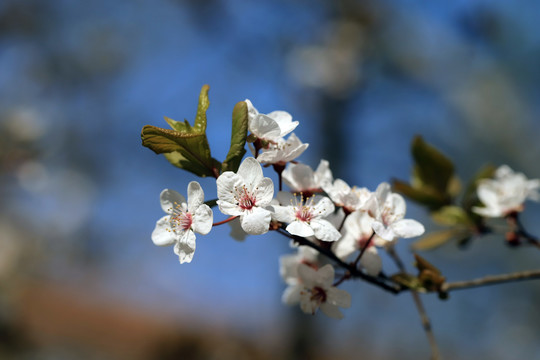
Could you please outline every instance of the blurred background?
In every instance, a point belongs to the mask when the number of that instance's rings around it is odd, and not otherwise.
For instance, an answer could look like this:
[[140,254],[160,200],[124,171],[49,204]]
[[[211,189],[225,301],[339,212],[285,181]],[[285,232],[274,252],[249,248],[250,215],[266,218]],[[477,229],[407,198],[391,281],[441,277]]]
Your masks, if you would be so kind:
[[[299,160],[315,168],[322,157],[329,160],[335,177],[374,190],[379,183],[394,178],[408,179],[411,166],[409,143],[417,133],[455,160],[459,175],[466,181],[483,163],[506,164],[532,178],[539,178],[540,51],[539,2],[531,0],[507,1],[363,1],[281,0],[253,2],[237,0],[75,1],[3,0],[0,4],[0,358],[5,359],[416,359],[429,357],[429,348],[410,295],[393,296],[359,281],[342,286],[353,294],[353,305],[342,321],[306,315],[279,302],[284,286],[278,274],[278,257],[291,252],[287,240],[274,236],[248,237],[243,243],[230,239],[228,225],[197,238],[197,250],[192,264],[180,266],[171,248],[156,248],[149,237],[160,216],[159,193],[165,187],[184,193],[191,177],[141,145],[140,131],[144,124],[167,127],[162,117],[193,121],[202,84],[211,85],[208,133],[214,158],[224,159],[229,144],[231,111],[236,102],[249,98],[262,113],[285,109],[301,122],[295,133],[311,146]],[[540,352],[540,288],[536,281],[456,292],[444,303],[431,294],[423,297],[445,359],[534,359]],[[490,274],[538,268],[540,253],[532,248],[508,249],[500,235],[476,240],[464,251],[451,244],[422,255],[440,268],[449,280],[463,280]],[[523,220],[530,232],[540,235],[538,204],[529,204]],[[408,215],[433,228],[424,211],[410,203]],[[411,270],[410,241],[401,241],[398,250]],[[215,198],[215,180],[202,179],[207,199]],[[389,273],[396,270],[385,261]]]

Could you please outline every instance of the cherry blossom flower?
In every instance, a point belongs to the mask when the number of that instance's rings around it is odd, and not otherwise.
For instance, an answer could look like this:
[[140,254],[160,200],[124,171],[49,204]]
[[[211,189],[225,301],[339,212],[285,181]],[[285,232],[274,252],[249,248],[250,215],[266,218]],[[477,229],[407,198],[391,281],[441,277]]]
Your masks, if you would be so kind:
[[523,203],[528,199],[539,201],[540,197],[538,190],[540,186],[540,179],[528,180],[523,173],[515,173],[511,168],[506,165],[502,165],[496,170],[494,179],[485,179],[480,182],[477,189],[477,195],[485,207],[473,207],[473,211],[480,215],[488,217],[501,217],[513,212],[519,212],[523,210]]
[[326,180],[323,184],[323,189],[337,206],[342,206],[348,213],[364,208],[371,197],[371,192],[366,188],[358,188],[354,187],[352,188],[344,181],[340,179],[336,179],[334,182]]
[[[354,253],[363,249],[373,234],[372,224],[374,219],[364,212],[357,211],[349,215],[345,221],[342,232],[344,234],[340,240],[333,244],[333,250],[336,256],[345,261]],[[376,276],[379,274],[382,268],[382,261],[378,254],[376,247],[375,248],[376,240],[372,239],[365,251],[360,260],[360,264],[366,271],[369,275]]]
[[281,256],[279,260],[280,264],[280,274],[285,283],[289,285],[297,285],[299,282],[299,277],[297,269],[299,264],[303,264],[307,265],[316,269],[319,263],[318,256],[319,252],[311,247],[301,245],[296,247],[297,251],[296,253]]
[[314,172],[311,167],[304,164],[294,164],[292,163],[283,171],[282,176],[284,182],[293,192],[303,192],[304,195],[308,197],[316,193],[322,192],[322,184],[325,182],[331,182],[333,178],[332,173],[329,168],[329,163],[325,160],[321,160],[316,170]]
[[293,305],[299,303],[303,312],[309,314],[314,314],[318,308],[328,316],[337,319],[342,319],[343,315],[338,307],[345,308],[351,307],[351,297],[349,293],[344,290],[332,286],[334,279],[334,270],[332,266],[328,264],[316,270],[309,266],[301,263],[297,269],[299,277],[299,284],[291,285],[286,289],[282,299],[287,305]]
[[257,156],[257,160],[262,163],[271,164],[284,165],[300,156],[307,148],[309,144],[301,142],[299,138],[293,133],[289,137],[287,140],[279,139],[276,143],[270,144]]
[[279,192],[277,196],[278,200],[282,204],[290,203],[290,205],[282,206],[273,204],[274,216],[278,221],[288,223],[286,229],[290,234],[304,237],[315,236],[317,239],[325,241],[335,241],[339,239],[341,235],[330,222],[323,218],[333,213],[335,209],[334,205],[327,197],[313,196],[304,200],[303,194],[299,203],[296,196],[288,192]]
[[271,212],[265,208],[271,201],[273,197],[274,187],[271,179],[263,176],[262,168],[258,161],[251,157],[244,159],[236,173],[229,171],[222,173],[217,180],[217,189],[218,199],[217,203],[221,212],[228,215],[235,216],[240,216],[241,227],[247,233],[253,235],[258,235],[266,233],[269,229],[269,224],[271,220]]
[[402,196],[396,193],[390,192],[390,185],[385,182],[379,185],[369,202],[368,208],[369,214],[375,218],[372,227],[376,234],[380,237],[385,240],[391,241],[397,238],[408,238],[418,236],[424,233],[424,226],[416,220],[408,219],[404,219],[406,211],[406,203]]
[[194,255],[196,245],[195,241],[196,237],[194,231],[203,235],[208,234],[212,227],[213,215],[212,211],[208,205],[204,204],[204,193],[199,183],[195,181],[191,181],[188,185],[187,191],[189,200],[185,200],[184,196],[173,190],[167,189],[163,190],[160,195],[160,201],[162,209],[168,214],[157,221],[156,225],[151,237],[155,245],[162,246],[174,245],[174,251],[179,257],[180,263],[190,263]]
[[282,111],[274,111],[268,114],[260,114],[256,108],[253,105],[250,100],[246,99],[248,110],[248,128],[251,133],[261,140],[266,140],[272,142],[276,142],[294,130],[298,126],[299,122],[297,121],[292,121],[292,117],[288,112]]

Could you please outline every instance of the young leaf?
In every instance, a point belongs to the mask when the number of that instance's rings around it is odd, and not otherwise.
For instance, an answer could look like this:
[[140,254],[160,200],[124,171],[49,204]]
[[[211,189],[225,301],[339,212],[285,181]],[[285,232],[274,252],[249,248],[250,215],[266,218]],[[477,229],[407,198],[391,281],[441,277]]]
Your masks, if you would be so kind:
[[454,171],[454,167],[451,161],[437,149],[424,141],[421,136],[417,136],[413,139],[412,146],[412,154],[417,167],[417,173],[424,185],[434,188],[438,193],[445,194],[447,193],[448,185]]
[[392,186],[394,191],[400,193],[414,201],[428,207],[431,211],[436,210],[448,204],[448,198],[438,193],[433,189],[429,187],[418,187],[412,186],[402,181],[394,179]]
[[244,100],[236,104],[233,110],[232,117],[232,124],[231,143],[229,151],[225,160],[222,165],[222,171],[237,171],[243,157],[246,151],[245,146],[248,128],[248,113],[247,104]]
[[426,251],[434,249],[443,245],[453,239],[457,239],[458,241],[466,237],[470,237],[472,235],[472,231],[470,229],[462,228],[449,228],[451,229],[446,229],[432,232],[424,236],[412,244],[411,248],[416,251]]
[[209,106],[208,94],[209,86],[204,84],[200,92],[198,108],[194,126],[192,127],[187,120],[181,122],[165,117],[166,122],[174,129],[172,130],[164,129],[148,125],[144,126],[141,134],[143,145],[149,148],[158,154],[164,154],[169,162],[176,166],[191,172],[201,177],[210,176],[215,176],[219,173],[220,163],[211,157],[210,149],[206,135],[206,112]]
[[452,226],[457,225],[472,225],[472,221],[467,214],[461,207],[452,205],[453,206],[445,206],[436,211],[431,214],[433,221],[440,225]]

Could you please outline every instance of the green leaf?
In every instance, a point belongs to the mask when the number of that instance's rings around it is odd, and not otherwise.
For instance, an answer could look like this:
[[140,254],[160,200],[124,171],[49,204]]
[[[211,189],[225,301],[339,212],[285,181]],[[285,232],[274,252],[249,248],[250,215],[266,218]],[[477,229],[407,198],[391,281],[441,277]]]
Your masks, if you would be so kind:
[[408,288],[419,291],[425,291],[420,281],[416,276],[409,274],[401,272],[391,276],[392,281],[393,281],[398,284],[402,285]]
[[245,149],[245,145],[247,137],[248,127],[248,110],[246,101],[241,101],[236,104],[233,110],[232,117],[232,124],[231,143],[229,151],[225,160],[222,165],[222,171],[231,171],[236,172],[246,151]]
[[421,136],[417,136],[413,139],[412,146],[412,154],[416,164],[416,171],[419,178],[424,185],[431,187],[441,194],[446,194],[447,192],[449,182],[453,175],[454,171],[454,166],[450,159],[449,159],[438,150],[424,141]]
[[449,229],[445,229],[429,233],[413,243],[410,247],[415,251],[425,251],[434,249],[443,245],[453,239],[457,239],[459,241],[464,238],[472,235],[471,230],[464,228],[453,228]]
[[472,225],[472,222],[467,213],[460,206],[445,206],[436,211],[431,214],[433,221],[440,225],[452,226],[457,225]]
[[164,154],[168,161],[172,164],[202,177],[209,176],[214,176],[219,172],[221,165],[219,162],[211,157],[210,147],[206,135],[206,112],[209,106],[208,91],[210,86],[204,85],[201,90],[199,98],[199,102],[196,116],[193,128],[186,119],[181,122],[165,117],[166,122],[171,126],[173,130],[159,128],[154,126],[147,125],[143,127],[141,135],[144,146],[149,148],[158,154]]
[[449,201],[448,198],[429,187],[421,187],[419,188],[412,186],[405,182],[399,180],[393,179],[393,191],[400,193],[414,201],[427,207],[431,210],[436,210],[448,204]]

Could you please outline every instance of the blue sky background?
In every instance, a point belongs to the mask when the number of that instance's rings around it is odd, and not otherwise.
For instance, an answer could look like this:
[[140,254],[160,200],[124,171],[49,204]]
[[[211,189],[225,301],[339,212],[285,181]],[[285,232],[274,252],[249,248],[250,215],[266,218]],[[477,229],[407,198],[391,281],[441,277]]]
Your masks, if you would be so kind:
[[[380,182],[410,176],[409,143],[417,133],[455,159],[459,175],[466,181],[483,163],[507,164],[531,177],[540,177],[538,140],[540,35],[536,19],[540,5],[533,1],[456,1],[445,3],[418,1],[327,2],[323,1],[136,1],[24,1],[5,1],[0,4],[0,115],[2,129],[1,222],[7,245],[16,260],[5,273],[70,284],[85,284],[89,298],[109,299],[150,314],[160,314],[197,324],[218,324],[248,336],[264,334],[280,345],[289,342],[289,320],[294,313],[279,302],[284,287],[278,275],[278,256],[290,252],[286,240],[273,235],[250,237],[242,244],[229,238],[226,224],[197,239],[197,250],[192,264],[180,266],[171,248],[156,248],[149,238],[156,221],[161,215],[159,192],[166,187],[184,193],[193,176],[169,165],[164,158],[141,146],[140,131],[145,124],[166,127],[163,117],[193,121],[201,85],[211,85],[208,134],[214,158],[223,159],[228,149],[233,104],[248,97],[262,113],[285,109],[301,122],[295,133],[311,146],[299,160],[315,167],[321,158],[329,158],[336,177],[374,190]],[[540,313],[534,305],[540,296],[537,283],[530,282],[454,293],[446,303],[425,295],[435,333],[447,358],[532,358],[540,351],[538,333]],[[394,297],[364,283],[352,282],[343,287],[353,294],[353,305],[342,322],[325,320],[322,315],[304,320],[324,333],[330,356],[341,343],[354,349],[367,348],[382,359],[400,354],[405,358],[426,357],[428,347],[411,300],[406,294]],[[500,237],[486,237],[474,242],[465,252],[451,245],[424,255],[453,280],[537,267],[539,254],[530,248],[506,249]],[[531,204],[523,219],[532,232],[540,230],[535,222],[539,205]],[[423,211],[410,202],[408,214],[432,227]],[[202,179],[207,198],[215,198],[215,180]],[[399,247],[408,264],[413,263],[406,240]],[[216,211],[215,219],[226,218]]]

